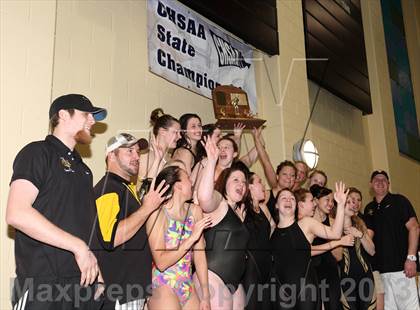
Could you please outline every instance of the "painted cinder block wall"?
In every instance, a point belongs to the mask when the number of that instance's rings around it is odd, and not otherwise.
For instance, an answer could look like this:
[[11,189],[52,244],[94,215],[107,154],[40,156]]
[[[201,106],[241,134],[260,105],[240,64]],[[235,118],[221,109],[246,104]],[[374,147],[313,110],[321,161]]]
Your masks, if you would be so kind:
[[[1,218],[0,249],[0,309],[10,309],[10,280],[14,275],[13,232],[5,224],[4,219],[12,162],[19,149],[31,140],[42,139],[48,132],[47,113],[51,100],[64,93],[77,92],[86,94],[94,103],[108,108],[109,116],[104,124],[97,126],[97,135],[90,147],[81,150],[97,181],[104,172],[104,145],[107,139],[119,131],[126,130],[138,136],[146,136],[150,111],[160,106],[167,112],[177,116],[184,112],[197,112],[205,123],[213,121],[213,112],[210,100],[174,85],[149,72],[147,62],[146,1],[71,1],[65,0],[14,1],[2,0],[0,4],[0,99],[1,146],[0,151]],[[330,175],[330,186],[341,177],[350,185],[357,186],[368,196],[368,177],[372,168],[384,168],[390,171],[393,189],[409,196],[419,211],[420,201],[420,165],[399,155],[396,141],[384,43],[379,1],[362,1],[369,70],[374,113],[370,116],[362,116],[360,112],[322,89],[313,120],[307,135],[316,142],[321,154],[319,166]],[[293,145],[302,135],[317,86],[307,80],[304,58],[305,54],[301,2],[293,0],[278,1],[278,15],[280,56],[269,57],[260,52],[255,52],[257,91],[260,117],[267,119],[267,127],[264,134],[269,152],[275,164],[292,157],[291,150]],[[417,1],[404,0],[404,13],[415,19],[406,24],[410,58],[418,54],[420,5]],[[419,85],[419,59],[414,61],[413,85]],[[419,89],[415,86],[417,109],[420,113]],[[252,138],[247,134],[248,147],[252,145]],[[254,170],[261,172],[258,163]]]

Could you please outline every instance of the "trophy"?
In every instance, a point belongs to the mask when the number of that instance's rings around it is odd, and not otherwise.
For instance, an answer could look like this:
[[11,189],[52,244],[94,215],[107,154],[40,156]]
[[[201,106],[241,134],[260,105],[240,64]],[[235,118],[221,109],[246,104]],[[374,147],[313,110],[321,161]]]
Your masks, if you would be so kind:
[[222,129],[228,129],[232,130],[234,128],[234,124],[243,123],[246,129],[258,128],[264,124],[266,120],[255,118],[250,109],[248,100],[247,93],[241,89],[233,86],[221,85],[212,90],[212,94],[213,104],[215,116],[217,120],[216,124]]

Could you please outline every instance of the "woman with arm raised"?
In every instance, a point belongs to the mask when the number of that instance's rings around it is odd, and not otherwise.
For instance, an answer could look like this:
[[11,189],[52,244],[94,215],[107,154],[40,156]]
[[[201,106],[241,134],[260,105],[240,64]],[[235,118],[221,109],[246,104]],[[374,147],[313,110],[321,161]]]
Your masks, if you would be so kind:
[[358,211],[356,197],[361,194],[358,189],[350,187],[345,209],[344,228],[344,233],[348,236],[355,238],[354,246],[342,246],[337,249],[337,256],[341,272],[341,280],[342,296],[341,300],[344,309],[355,309],[366,310],[376,308],[376,299],[374,281],[372,270],[369,260],[369,256],[375,255],[375,246],[371,238],[367,232],[367,228],[364,222],[357,214]]
[[339,239],[342,234],[344,218],[344,206],[347,195],[344,184],[340,182],[336,186],[336,192],[334,196],[338,205],[336,222],[331,226],[326,226],[310,217],[305,217],[296,222],[296,199],[292,191],[288,189],[281,190],[278,194],[276,202],[276,207],[278,219],[278,224],[271,238],[271,245],[273,253],[274,265],[274,272],[277,283],[276,292],[278,292],[274,309],[283,309],[288,306],[294,309],[302,309],[306,310],[317,309],[319,299],[316,276],[310,264],[311,258],[311,244],[316,236],[326,239]]
[[274,171],[274,169],[269,156],[265,148],[262,136],[262,128],[256,129],[254,127],[253,134],[256,149],[265,174],[267,180],[271,189],[267,196],[267,206],[273,218],[276,213],[275,206],[276,202],[276,198],[279,192],[283,189],[291,189],[294,185],[297,171],[295,165],[290,161],[286,160],[280,163]]
[[199,204],[203,211],[211,217],[212,226],[204,232],[206,243],[206,254],[208,265],[209,286],[214,293],[211,297],[211,305],[212,309],[230,310],[235,309],[243,309],[245,305],[245,297],[244,290],[241,284],[245,271],[247,258],[246,253],[249,236],[248,230],[243,222],[245,215],[243,201],[245,197],[248,185],[247,174],[242,165],[235,165],[223,171],[215,186],[214,179],[215,168],[219,155],[219,149],[213,139],[207,139],[205,146],[207,154],[207,163],[203,170],[202,177],[198,186],[198,197]]
[[[325,253],[318,255],[313,259],[313,264],[317,273],[319,282],[324,282],[329,288],[323,296],[323,300],[322,300],[325,310],[338,310],[343,308],[340,301],[341,293],[340,279],[336,257],[335,258],[336,250],[335,248],[334,250],[325,252]],[[311,186],[310,190],[314,198],[314,202],[316,206],[314,219],[323,224],[327,227],[331,227],[332,219],[330,216],[334,207],[334,199],[332,190],[315,184],[316,185]],[[327,238],[319,237],[314,240],[313,245],[323,245],[328,242]],[[342,237],[342,235],[340,235],[338,239]]]
[[[258,158],[258,154],[255,146],[248,151],[245,155],[239,158],[239,154],[240,148],[238,142],[241,142],[242,132],[245,126],[240,123],[239,124],[235,124],[234,133],[221,136],[221,130],[215,125],[205,125],[203,128],[203,143],[207,137],[212,137],[213,141],[216,143],[220,150],[215,172],[215,182],[223,170],[230,167],[235,161],[242,161],[247,167],[251,167],[255,163]],[[193,184],[198,184],[201,178],[202,170],[206,164],[207,160],[207,156],[203,144],[197,145],[199,163],[195,167],[192,173]]]

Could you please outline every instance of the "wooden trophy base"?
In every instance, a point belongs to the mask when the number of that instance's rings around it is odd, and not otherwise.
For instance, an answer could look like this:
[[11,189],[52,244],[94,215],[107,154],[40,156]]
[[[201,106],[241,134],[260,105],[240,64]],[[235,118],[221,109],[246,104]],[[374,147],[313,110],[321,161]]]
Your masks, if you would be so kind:
[[216,123],[217,126],[223,130],[233,130],[235,124],[241,123],[245,125],[245,129],[249,129],[258,128],[262,126],[266,121],[266,120],[259,119],[255,118],[219,118]]
[[225,130],[233,130],[235,124],[241,123],[245,125],[245,129],[260,128],[265,122],[265,120],[254,118],[249,106],[247,94],[242,89],[229,85],[221,85],[212,90],[213,105],[215,116],[217,120],[216,125]]

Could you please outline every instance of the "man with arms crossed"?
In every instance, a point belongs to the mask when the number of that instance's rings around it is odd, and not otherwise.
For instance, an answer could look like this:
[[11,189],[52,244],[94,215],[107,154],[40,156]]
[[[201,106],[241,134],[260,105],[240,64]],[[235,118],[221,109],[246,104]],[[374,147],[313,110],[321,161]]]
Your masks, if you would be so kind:
[[92,285],[98,277],[99,269],[96,258],[90,250],[91,237],[95,226],[95,211],[92,173],[75,149],[76,144],[89,144],[92,140],[91,129],[95,122],[106,118],[106,110],[93,106],[89,99],[82,95],[70,94],[55,99],[50,108],[49,115],[52,134],[47,136],[45,140],[33,142],[25,146],[17,155],[14,162],[6,213],[6,222],[16,228],[15,247],[16,271],[17,276],[14,287],[12,301],[14,309],[90,309],[96,305],[94,299],[95,287]]

